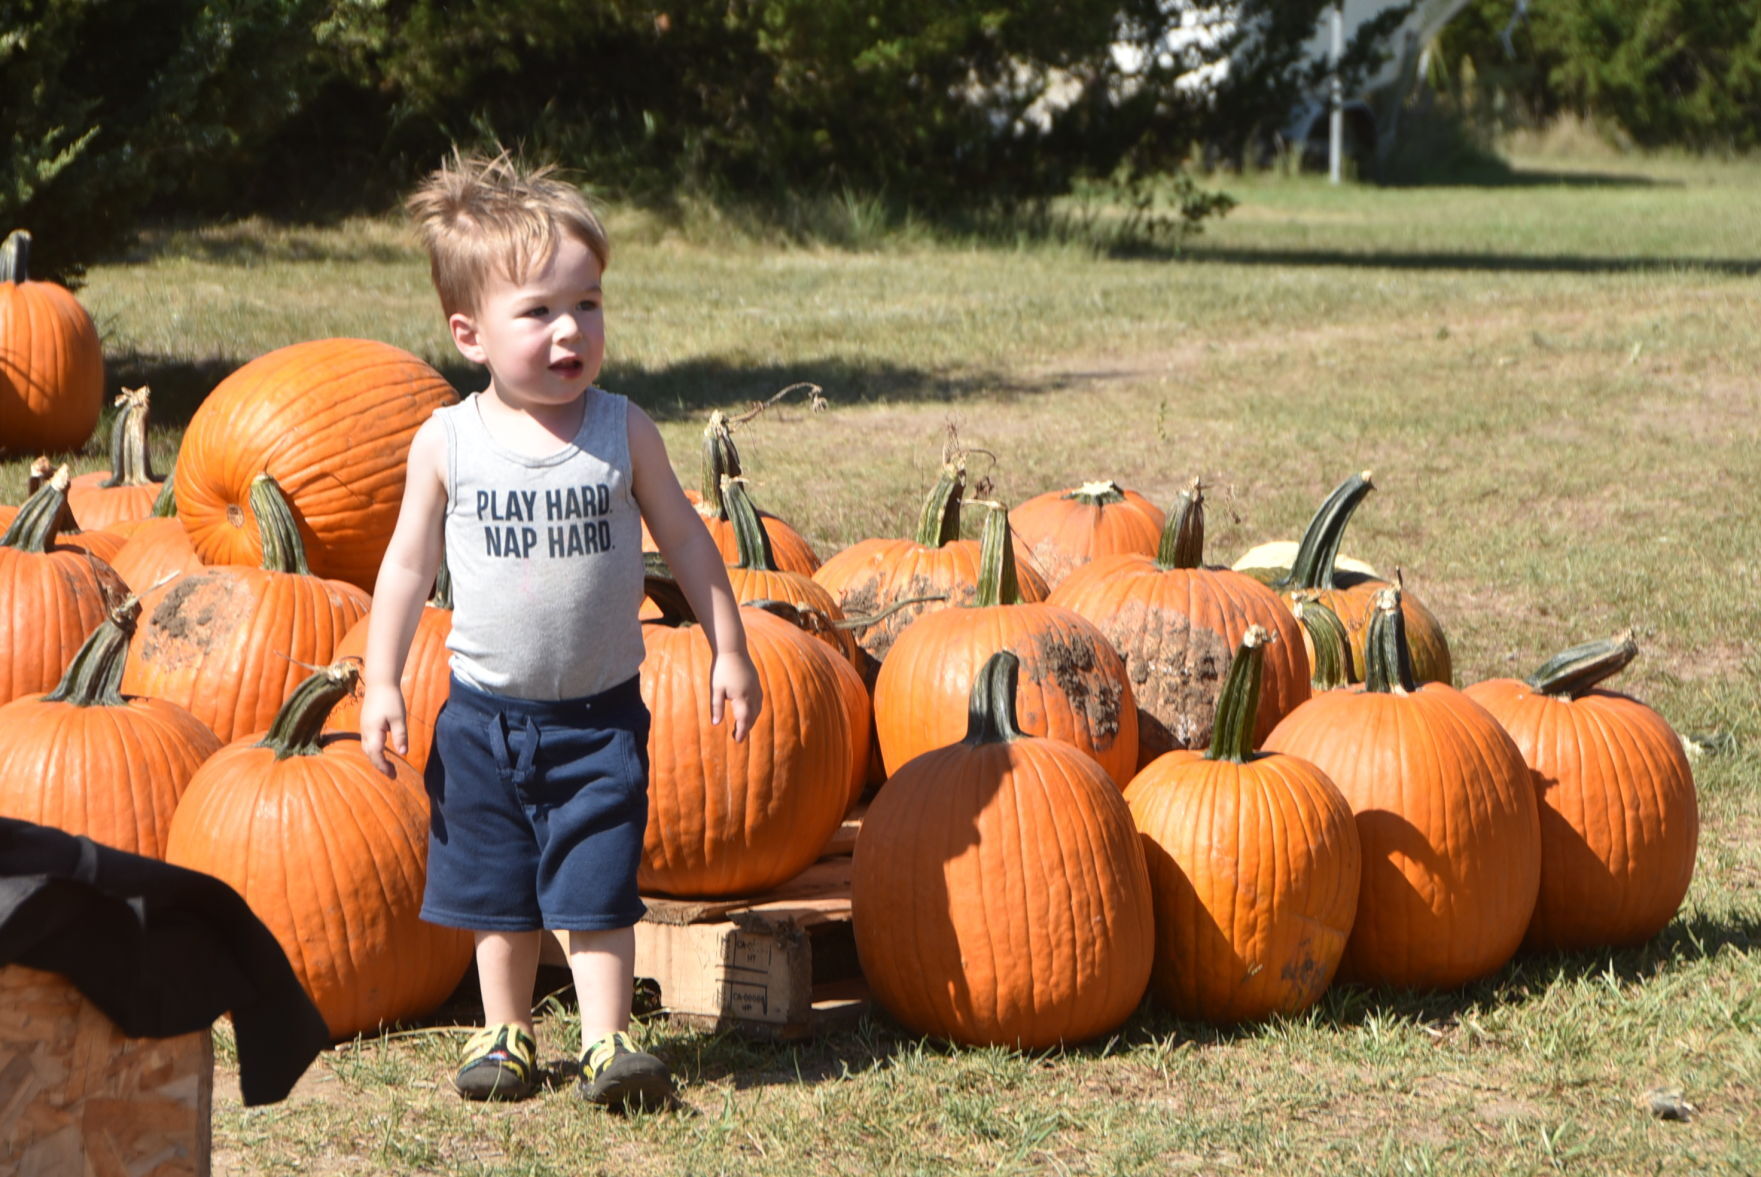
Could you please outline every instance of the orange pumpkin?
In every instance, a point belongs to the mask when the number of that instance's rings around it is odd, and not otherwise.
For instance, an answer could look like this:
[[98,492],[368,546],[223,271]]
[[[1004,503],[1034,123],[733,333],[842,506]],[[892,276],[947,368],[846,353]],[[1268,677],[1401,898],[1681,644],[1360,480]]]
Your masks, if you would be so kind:
[[788,622],[758,609],[741,608],[748,650],[758,675],[764,702],[755,723],[741,743],[731,739],[732,721],[726,714],[719,725],[711,723],[709,689],[713,652],[676,585],[651,575],[648,586],[663,606],[664,620],[643,623],[646,656],[640,671],[641,695],[651,714],[649,812],[639,884],[645,892],[694,897],[734,896],[760,892],[793,877],[818,857],[847,810],[854,757],[852,729],[837,669],[839,655]]
[[65,493],[71,477],[63,465],[24,505],[0,539],[0,703],[53,689],[92,630],[104,621],[111,607],[127,595],[126,585],[108,564],[86,551],[61,542],[62,526],[68,518]]
[[1257,738],[1308,696],[1309,671],[1301,631],[1289,609],[1265,586],[1243,574],[1203,564],[1203,490],[1195,480],[1170,514],[1156,556],[1125,553],[1099,557],[1073,572],[1052,594],[1049,603],[1073,610],[1098,626],[1124,658],[1139,714],[1138,768],[1173,748],[1204,747],[1210,741],[1218,691],[1235,650],[1249,627],[1258,624],[1275,636],[1268,654]]
[[323,719],[337,699],[351,690],[359,670],[351,663],[337,663],[313,672],[289,697],[266,732],[233,741],[211,756],[196,773],[172,818],[166,860],[216,876],[232,886],[276,937],[335,1038],[345,1038],[432,1012],[454,991],[472,962],[472,934],[420,920],[427,857],[428,811],[420,775],[393,755],[396,779],[388,778],[368,761],[357,738],[319,736]]
[[1159,1001],[1180,1016],[1227,1024],[1298,1012],[1318,1001],[1337,971],[1356,913],[1362,853],[1350,805],[1323,772],[1305,760],[1281,754],[1255,755],[1252,741],[1268,634],[1252,625],[1229,665],[1209,751],[1175,750],[1156,759],[1133,778],[1124,794],[1142,838],[1156,910],[1156,956],[1151,985]]
[[15,229],[0,246],[0,449],[67,451],[81,448],[91,436],[101,415],[105,367],[100,341],[90,316],[71,293],[57,283],[29,279],[29,232]]
[[409,441],[434,410],[457,399],[449,383],[427,363],[397,347],[369,340],[327,339],[286,346],[259,357],[228,376],[201,402],[183,437],[175,473],[177,508],[200,559],[207,564],[260,565],[263,554],[250,494],[254,478],[266,472],[276,479],[294,508],[313,573],[371,590],[400,507]]
[[852,919],[862,971],[878,1001],[911,1031],[960,1043],[1033,1049],[1092,1038],[1117,1028],[1141,1001],[1152,967],[1154,924],[1149,882],[1135,828],[1119,789],[1091,757],[1062,742],[1024,735],[1013,718],[1018,659],[1005,650],[986,663],[971,690],[966,738],[911,760],[895,772],[867,810],[858,833],[853,860]]
[[351,584],[310,574],[293,515],[273,478],[261,474],[252,487],[253,516],[263,532],[260,566],[216,566],[180,576],[143,594],[143,622],[130,649],[122,686],[126,692],[169,699],[191,710],[225,742],[265,729],[310,667],[329,663],[343,634],[369,610],[369,595]]
[[1287,715],[1264,742],[1263,748],[1311,761],[1327,774],[1352,805],[1364,856],[1357,912],[1340,975],[1373,984],[1424,989],[1452,989],[1503,967],[1518,948],[1534,909],[1541,870],[1541,845],[1535,797],[1520,750],[1492,715],[1466,695],[1442,683],[1419,684],[1411,671],[1398,590],[1383,589],[1370,628],[1364,684],[1320,693]]
[[[446,644],[452,628],[452,595],[449,569],[443,559],[432,595],[419,615],[400,678],[406,713],[407,760],[419,773],[425,770],[431,752],[434,727],[441,708],[449,698],[451,681],[450,652]],[[359,732],[360,699],[352,694],[340,699],[325,722],[325,732]],[[350,627],[338,644],[333,658],[364,660],[371,621],[370,613]]]
[[77,525],[86,530],[99,530],[151,517],[164,482],[153,475],[148,442],[150,389],[146,386],[133,389],[124,389],[114,403],[121,408],[112,425],[111,468],[74,477],[67,497]]
[[1008,511],[995,504],[985,525],[976,595],[970,603],[921,615],[902,631],[880,669],[874,692],[875,723],[884,764],[890,773],[917,755],[959,741],[967,725],[962,705],[980,668],[996,653],[1007,649],[1020,660],[1015,712],[1020,729],[1027,734],[1064,741],[1092,756],[1121,789],[1136,769],[1139,751],[1138,714],[1124,661],[1098,626],[1071,610],[1049,603],[1023,601],[1016,582]]
[[1098,556],[1120,553],[1155,554],[1165,522],[1163,513],[1138,492],[1120,487],[1115,481],[1091,481],[1074,488],[1037,495],[1016,506],[1011,513],[1012,525],[1030,551],[1050,587],[1056,588],[1071,571]]
[[1464,693],[1487,709],[1511,735],[1526,760],[1539,807],[1542,848],[1539,899],[1524,942],[1526,948],[1572,950],[1638,945],[1651,938],[1674,918],[1693,876],[1699,824],[1693,773],[1679,738],[1665,719],[1641,701],[1598,685],[1630,663],[1638,649],[1630,636],[1578,646],[1555,657],[1526,680],[1494,679],[1469,685]]
[[164,700],[124,697],[119,690],[124,655],[141,606],[133,596],[119,604],[79,650],[57,688],[49,694],[25,696],[0,707],[0,744],[8,750],[0,762],[0,815],[59,828],[128,852],[161,859],[173,811],[197,767],[221,746],[214,734],[186,709]]
[[[916,618],[928,612],[973,600],[979,581],[980,541],[960,539],[960,510],[966,472],[961,462],[946,463],[925,501],[913,539],[872,538],[861,540],[833,555],[814,574],[814,579],[829,590],[849,619],[872,618],[872,623],[858,632],[858,641],[866,656],[863,667],[865,679],[871,683],[899,634]],[[1021,561],[1017,552],[1017,576],[1023,601],[1045,601],[1049,591],[1040,572]]]

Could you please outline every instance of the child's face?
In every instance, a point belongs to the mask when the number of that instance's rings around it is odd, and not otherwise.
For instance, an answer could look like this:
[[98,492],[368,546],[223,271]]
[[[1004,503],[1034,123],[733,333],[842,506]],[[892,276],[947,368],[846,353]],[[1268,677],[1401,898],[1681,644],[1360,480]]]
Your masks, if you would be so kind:
[[550,258],[517,283],[501,275],[487,285],[474,314],[456,313],[448,319],[457,347],[466,358],[488,366],[497,395],[512,405],[565,405],[581,395],[599,374],[605,347],[601,266],[585,243],[565,235]]

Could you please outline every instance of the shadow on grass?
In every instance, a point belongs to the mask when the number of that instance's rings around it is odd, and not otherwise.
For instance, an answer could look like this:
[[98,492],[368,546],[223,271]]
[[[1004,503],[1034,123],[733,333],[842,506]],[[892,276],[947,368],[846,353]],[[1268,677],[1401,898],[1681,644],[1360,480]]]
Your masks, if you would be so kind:
[[[785,387],[803,381],[818,385],[833,406],[879,401],[954,402],[975,394],[1023,390],[1000,377],[948,375],[925,369],[867,360],[824,357],[786,365],[773,363],[739,364],[713,359],[693,359],[652,368],[619,365],[603,374],[601,383],[610,390],[626,395],[660,422],[701,418],[714,408],[736,413],[765,401]],[[152,390],[153,425],[182,429],[213,388],[246,361],[224,357],[197,360],[126,352],[107,359],[107,382],[115,387],[149,385]],[[458,359],[437,366],[442,376],[462,394],[483,387],[483,370]],[[798,408],[806,402],[798,398],[782,406]]]
[[1599,257],[1586,255],[1323,249],[1254,249],[1196,244],[1177,251],[1115,251],[1116,255],[1147,259],[1160,257],[1189,264],[1215,264],[1278,267],[1339,267],[1343,268],[1520,273],[1615,274],[1690,271],[1730,277],[1750,277],[1761,274],[1761,258],[1619,256]]

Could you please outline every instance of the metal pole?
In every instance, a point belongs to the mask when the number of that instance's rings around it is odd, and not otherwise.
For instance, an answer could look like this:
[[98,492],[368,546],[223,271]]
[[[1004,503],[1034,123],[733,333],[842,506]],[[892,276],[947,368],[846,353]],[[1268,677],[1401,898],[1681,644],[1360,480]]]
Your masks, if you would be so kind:
[[1343,94],[1340,68],[1344,45],[1343,0],[1339,0],[1332,8],[1331,65],[1329,131],[1329,179],[1334,186],[1341,182],[1341,162],[1343,151]]

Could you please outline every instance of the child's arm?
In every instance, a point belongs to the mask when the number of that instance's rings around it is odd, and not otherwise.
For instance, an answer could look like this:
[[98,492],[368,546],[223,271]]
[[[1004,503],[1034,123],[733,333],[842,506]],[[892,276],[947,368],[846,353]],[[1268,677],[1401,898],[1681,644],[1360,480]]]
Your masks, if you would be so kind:
[[712,648],[711,722],[720,723],[725,702],[733,717],[733,740],[742,741],[760,712],[763,697],[757,674],[748,655],[744,629],[721,554],[674,475],[660,433],[648,415],[633,404],[629,406],[629,436],[633,490],[649,530],[687,598]]
[[360,720],[362,748],[373,765],[389,776],[395,771],[383,753],[387,746],[402,756],[408,753],[405,704],[401,689],[401,675],[418,622],[442,558],[444,513],[446,505],[445,442],[440,422],[432,418],[421,426],[411,442],[401,509],[377,577],[370,610]]

